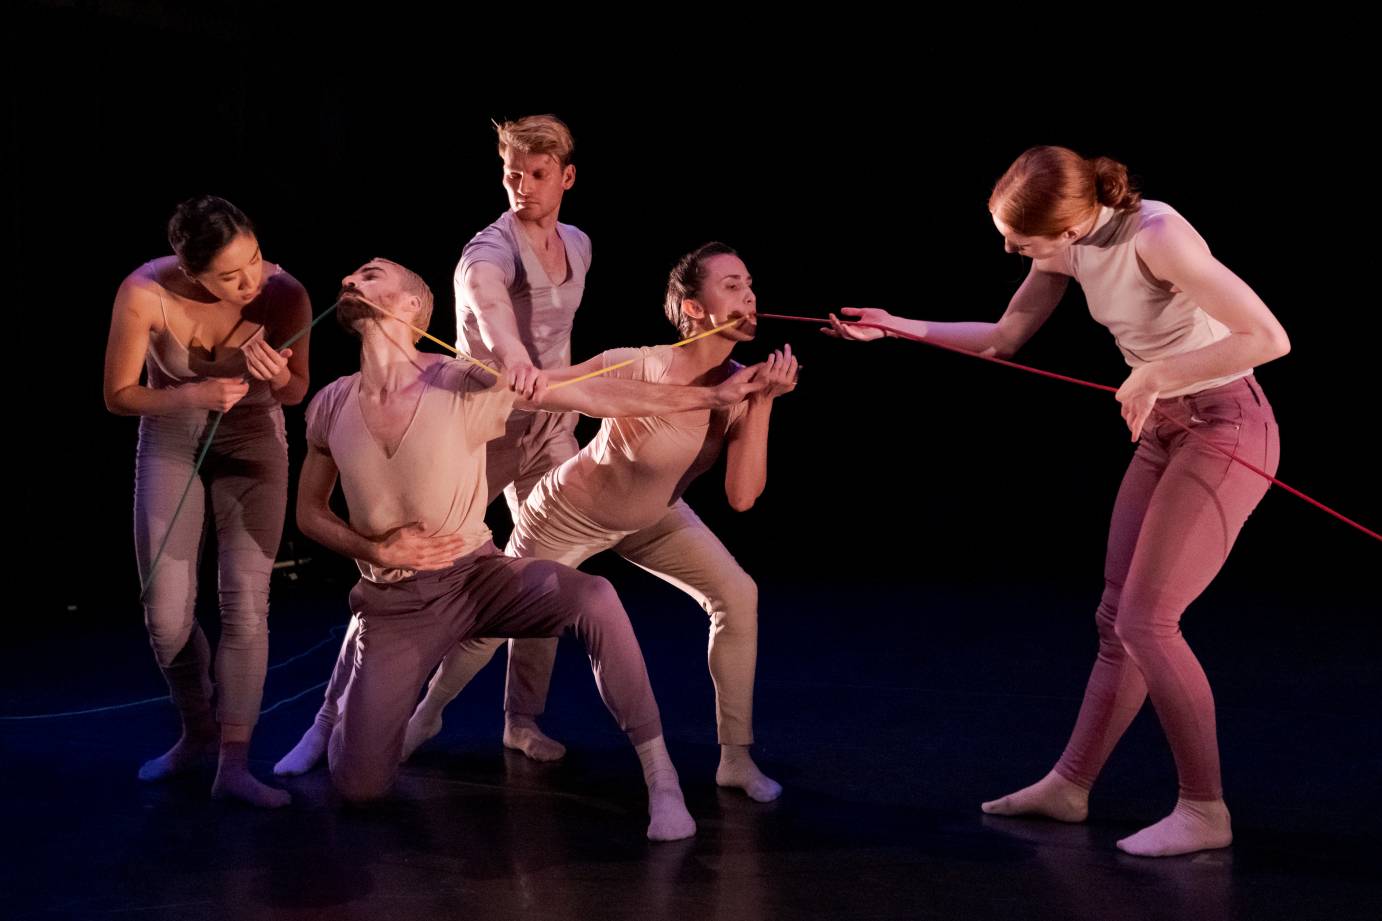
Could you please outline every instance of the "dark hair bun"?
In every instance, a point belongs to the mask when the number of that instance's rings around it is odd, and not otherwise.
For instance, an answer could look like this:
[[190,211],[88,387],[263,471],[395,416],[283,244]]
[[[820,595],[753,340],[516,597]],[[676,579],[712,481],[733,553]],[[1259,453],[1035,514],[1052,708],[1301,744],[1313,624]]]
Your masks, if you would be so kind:
[[234,205],[222,198],[211,195],[202,195],[184,201],[178,205],[168,223],[167,234],[169,243],[185,269],[194,275],[204,272],[220,250],[240,233],[254,233],[253,226],[246,215]]

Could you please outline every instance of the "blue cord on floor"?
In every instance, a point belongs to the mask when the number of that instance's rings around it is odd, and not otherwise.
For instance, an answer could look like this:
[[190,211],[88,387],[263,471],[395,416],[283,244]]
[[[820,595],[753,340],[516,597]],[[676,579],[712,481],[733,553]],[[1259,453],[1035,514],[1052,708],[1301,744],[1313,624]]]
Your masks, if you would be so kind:
[[[44,714],[9,716],[0,716],[0,720],[13,722],[52,719],[88,715],[119,710],[170,700],[169,694],[161,696],[101,707]],[[304,651],[269,667],[268,671],[282,668],[307,656],[328,645],[338,644],[345,630],[345,626],[336,626],[330,630],[327,638]],[[261,710],[261,716],[324,687],[327,682],[322,682],[303,691],[281,700]]]

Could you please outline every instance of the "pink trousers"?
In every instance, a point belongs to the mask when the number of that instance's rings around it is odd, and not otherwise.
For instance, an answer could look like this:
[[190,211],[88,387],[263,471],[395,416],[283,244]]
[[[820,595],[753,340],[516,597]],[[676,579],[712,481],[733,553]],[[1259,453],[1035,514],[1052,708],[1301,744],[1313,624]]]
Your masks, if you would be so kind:
[[[1269,482],[1202,442],[1205,438],[1274,475],[1279,461],[1278,430],[1271,409],[1255,379],[1250,376],[1210,390],[1161,401],[1147,423],[1119,491],[1112,516],[1105,567],[1105,589],[1096,616],[1100,647],[1072,735],[1055,769],[1063,777],[1088,789],[1145,700],[1149,697],[1169,742],[1178,770],[1181,798],[1204,801],[1222,798],[1213,696],[1204,672],[1180,630],[1181,615],[1218,573],[1243,525],[1268,488]],[[1171,420],[1182,422],[1201,438],[1194,438]]]

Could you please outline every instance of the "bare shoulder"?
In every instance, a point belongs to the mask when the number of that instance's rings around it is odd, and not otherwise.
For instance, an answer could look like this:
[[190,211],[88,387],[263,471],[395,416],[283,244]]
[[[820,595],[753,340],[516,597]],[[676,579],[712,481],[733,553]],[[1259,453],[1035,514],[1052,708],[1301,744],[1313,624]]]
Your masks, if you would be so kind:
[[161,325],[161,317],[158,309],[161,293],[160,271],[167,268],[158,264],[165,261],[174,261],[174,257],[165,257],[140,265],[122,280],[115,299],[116,313],[153,325]]
[[1179,285],[1190,274],[1199,274],[1218,265],[1205,241],[1183,217],[1173,212],[1149,216],[1133,238],[1135,254],[1154,279]]

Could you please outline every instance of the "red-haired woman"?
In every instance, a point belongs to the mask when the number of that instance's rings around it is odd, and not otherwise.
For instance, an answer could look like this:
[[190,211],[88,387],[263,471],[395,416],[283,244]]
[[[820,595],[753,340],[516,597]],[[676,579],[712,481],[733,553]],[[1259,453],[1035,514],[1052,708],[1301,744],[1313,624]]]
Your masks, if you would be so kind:
[[1268,482],[1207,445],[1206,440],[1274,473],[1280,454],[1274,415],[1251,370],[1289,351],[1287,335],[1269,309],[1247,284],[1217,260],[1194,228],[1169,205],[1142,199],[1129,183],[1126,167],[1110,158],[1087,159],[1063,147],[1035,147],[1022,154],[995,185],[988,206],[1007,251],[1030,257],[1033,266],[998,322],[935,322],[898,318],[878,309],[845,309],[847,316],[886,327],[887,331],[831,322],[833,335],[870,340],[897,331],[985,354],[1009,357],[1033,335],[1061,300],[1072,277],[1082,286],[1094,319],[1109,328],[1132,371],[1116,394],[1137,449],[1119,490],[1109,532],[1103,597],[1095,615],[1101,644],[1072,736],[1052,771],[1035,784],[983,805],[985,813],[1040,816],[1076,823],[1087,818],[1089,791],[1107,757],[1148,696],[1170,743],[1179,776],[1179,800],[1169,817],[1118,842],[1119,849],[1142,856],[1165,856],[1227,846],[1232,840],[1230,817],[1222,796],[1213,699],[1205,673],[1179,630],[1180,615],[1216,576],[1246,519],[1265,493]]

